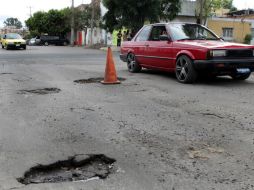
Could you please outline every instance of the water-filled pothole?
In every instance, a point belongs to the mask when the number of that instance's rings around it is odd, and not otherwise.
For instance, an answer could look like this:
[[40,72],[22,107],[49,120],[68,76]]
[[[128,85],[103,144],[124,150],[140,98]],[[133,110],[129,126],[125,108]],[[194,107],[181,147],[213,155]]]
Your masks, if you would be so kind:
[[55,93],[59,93],[61,90],[57,88],[44,88],[40,89],[26,90],[21,90],[20,89],[19,94],[25,94],[30,93],[42,95]]
[[[98,83],[99,83],[105,79],[103,78],[99,77],[101,78],[91,78],[85,79],[75,80],[74,82],[76,83],[83,84]],[[127,79],[123,78],[118,78],[119,81],[124,81]]]
[[117,161],[104,155],[77,155],[72,157],[67,160],[61,161],[48,165],[39,165],[32,168],[24,174],[25,175],[21,178],[16,179],[21,183],[26,185],[31,184],[48,183],[71,182],[78,181],[87,180],[95,178],[104,179],[108,177],[111,174],[115,172],[115,168],[114,163]]

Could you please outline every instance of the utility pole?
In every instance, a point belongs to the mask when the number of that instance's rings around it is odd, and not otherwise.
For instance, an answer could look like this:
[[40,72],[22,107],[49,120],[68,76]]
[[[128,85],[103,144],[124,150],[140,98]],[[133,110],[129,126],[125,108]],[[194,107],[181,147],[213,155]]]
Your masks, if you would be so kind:
[[94,24],[95,10],[95,4],[94,6],[95,2],[94,0],[91,0],[92,7],[92,11],[91,26],[91,30],[90,41],[90,45],[93,45],[93,34]]
[[74,0],[72,0],[71,13],[72,11],[71,22],[71,41],[70,39],[71,43],[71,46],[74,46]]
[[29,11],[29,16],[32,17],[32,7],[30,6],[28,7],[30,12]]

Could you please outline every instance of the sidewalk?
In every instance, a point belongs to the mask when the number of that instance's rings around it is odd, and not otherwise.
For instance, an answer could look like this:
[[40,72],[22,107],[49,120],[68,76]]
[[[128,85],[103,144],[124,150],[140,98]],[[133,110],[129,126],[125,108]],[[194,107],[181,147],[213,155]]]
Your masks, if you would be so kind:
[[[115,52],[120,52],[120,47],[115,46],[111,46],[112,51]],[[100,50],[107,51],[108,47],[103,47],[101,48],[100,49]]]

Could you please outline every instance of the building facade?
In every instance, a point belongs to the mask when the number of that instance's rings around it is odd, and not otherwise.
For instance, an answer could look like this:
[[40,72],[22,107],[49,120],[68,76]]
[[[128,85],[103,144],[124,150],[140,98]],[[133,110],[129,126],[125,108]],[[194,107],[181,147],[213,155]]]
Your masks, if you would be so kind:
[[197,5],[196,1],[188,0],[181,0],[181,10],[176,17],[172,22],[181,22],[196,23],[196,18],[195,14],[197,6]]
[[248,19],[228,18],[223,18],[211,17],[213,18],[209,18],[207,23],[207,27],[213,31],[219,36],[221,37],[226,41],[230,41],[234,42],[243,43],[246,36],[247,35],[251,34],[251,32],[254,28],[254,20]]
[[248,9],[250,10],[241,10],[232,12],[224,13],[226,14],[219,16],[221,17],[212,17],[208,19],[208,21],[207,26],[211,29],[221,37],[222,37],[227,41],[232,41],[242,43],[244,42],[247,35],[251,35],[252,41],[251,39],[251,44],[254,44],[254,10]]
[[[85,28],[82,30],[76,31],[75,36],[75,44],[80,46],[89,45],[102,44],[106,44],[107,42],[107,34],[105,30],[103,29],[98,27],[94,27],[92,31],[91,28],[91,26],[87,26],[87,28]],[[77,7],[79,9],[82,11],[92,6],[96,7],[95,8],[95,10],[100,10],[102,17],[105,13],[105,9],[102,4],[101,1],[102,0],[91,0],[93,1],[89,4],[82,4]],[[92,34],[92,38],[91,36]]]

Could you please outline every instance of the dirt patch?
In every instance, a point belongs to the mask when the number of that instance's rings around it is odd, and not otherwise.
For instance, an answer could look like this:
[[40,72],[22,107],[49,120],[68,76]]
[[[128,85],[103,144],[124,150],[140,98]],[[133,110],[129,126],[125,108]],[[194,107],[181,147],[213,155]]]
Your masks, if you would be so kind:
[[30,184],[51,183],[69,182],[87,180],[95,178],[101,179],[105,179],[111,174],[115,172],[114,164],[117,160],[104,156],[106,155],[77,155],[72,157],[67,160],[61,161],[48,165],[39,165],[32,168],[24,174],[23,178],[17,178],[18,182],[26,185]]
[[211,147],[208,145],[206,145],[202,148],[198,149],[193,147],[189,147],[187,152],[189,157],[189,158],[194,159],[208,160],[212,155],[216,154],[220,154],[224,153],[224,149],[217,147]]
[[57,88],[42,88],[42,89],[26,90],[21,90],[20,89],[19,94],[25,94],[29,93],[43,95],[48,94],[59,93],[61,90]]
[[[75,80],[74,83],[84,84],[99,83],[105,79],[101,77],[102,78],[93,78],[85,79]],[[124,81],[127,79],[123,78],[118,78],[119,81]]]

